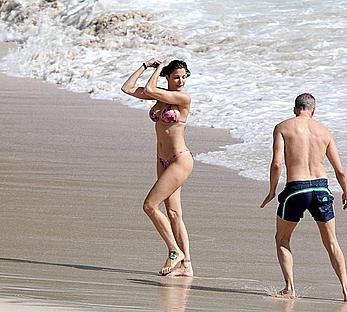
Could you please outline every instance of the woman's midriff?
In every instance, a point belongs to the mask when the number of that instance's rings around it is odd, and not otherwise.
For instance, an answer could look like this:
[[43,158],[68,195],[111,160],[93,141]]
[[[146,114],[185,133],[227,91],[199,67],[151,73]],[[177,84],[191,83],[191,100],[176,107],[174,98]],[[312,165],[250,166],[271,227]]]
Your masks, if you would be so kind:
[[168,159],[175,155],[183,150],[188,149],[185,143],[184,136],[184,127],[177,125],[172,125],[168,127],[164,127],[157,124],[156,128],[157,140],[157,154],[161,157]]

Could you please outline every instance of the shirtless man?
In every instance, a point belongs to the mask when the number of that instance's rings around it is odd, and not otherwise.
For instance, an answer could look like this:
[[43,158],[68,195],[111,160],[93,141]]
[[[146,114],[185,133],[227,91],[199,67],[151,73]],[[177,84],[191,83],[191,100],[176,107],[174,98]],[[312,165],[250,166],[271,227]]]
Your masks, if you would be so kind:
[[296,116],[277,124],[273,133],[273,156],[270,171],[270,187],[269,192],[260,206],[262,208],[276,196],[276,189],[282,169],[283,155],[286,168],[286,187],[278,196],[279,205],[277,210],[276,237],[277,256],[281,267],[285,282],[285,288],[279,292],[279,295],[292,299],[296,297],[293,276],[293,259],[290,247],[291,236],[305,210],[309,210],[318,226],[323,243],[329,255],[332,266],[336,273],[341,284],[344,300],[347,301],[347,281],[344,256],[338,243],[335,232],[335,222],[333,204],[333,196],[328,188],[327,174],[324,167],[323,161],[326,155],[334,170],[338,182],[342,189],[342,195],[343,209],[347,209],[347,176],[341,163],[338,151],[334,140],[328,129],[318,122],[312,119],[316,104],[313,96],[306,93],[298,96],[295,101],[294,112]]

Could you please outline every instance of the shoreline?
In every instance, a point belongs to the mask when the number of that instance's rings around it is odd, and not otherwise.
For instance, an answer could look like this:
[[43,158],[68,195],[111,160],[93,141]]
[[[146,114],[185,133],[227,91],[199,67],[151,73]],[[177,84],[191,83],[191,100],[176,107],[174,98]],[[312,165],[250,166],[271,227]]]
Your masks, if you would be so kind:
[[[155,180],[155,148],[153,124],[147,119],[147,112],[125,106],[116,102],[91,99],[88,94],[74,93],[35,79],[11,77],[0,73],[1,96],[0,149],[2,208],[0,223],[3,233],[1,242],[0,275],[2,282],[0,298],[23,298],[44,305],[52,301],[65,308],[66,302],[85,311],[161,311],[180,304],[182,308],[209,311],[235,309],[239,311],[287,311],[287,302],[271,299],[270,294],[282,285],[282,279],[278,266],[273,243],[275,202],[263,211],[258,207],[267,191],[268,183],[241,177],[231,169],[195,162],[193,173],[183,188],[182,199],[184,215],[191,241],[191,250],[195,276],[192,282],[186,279],[168,279],[156,275],[166,256],[165,246],[142,210],[142,201]],[[318,250],[309,247],[321,244],[312,223],[303,221],[293,245],[298,252],[297,285],[303,299],[295,305],[302,311],[326,311],[327,307],[340,308],[338,283],[330,270],[329,262],[322,248]],[[232,143],[228,130],[188,127],[186,135],[188,145],[194,154]],[[307,258],[316,260],[314,267],[307,263]],[[347,230],[340,228],[338,234],[347,236]],[[347,246],[342,240],[342,247]]]
[[[205,127],[189,126],[188,124],[187,131],[192,128],[201,130],[205,136],[205,131],[210,131],[218,132],[219,138],[219,142],[217,146],[214,141],[214,135],[209,139],[207,138],[207,144],[201,144],[197,145],[198,153],[208,152],[211,151],[205,148],[212,146],[213,151],[217,151],[221,148],[223,148],[227,145],[231,145],[240,142],[240,140],[232,137],[229,132],[231,130],[228,128],[221,128]],[[42,83],[47,84],[54,86],[58,89],[66,92],[83,95],[83,96],[87,95],[91,101],[101,102],[118,103],[112,100],[104,100],[94,99],[86,92],[80,92],[76,93],[60,87],[59,85],[45,81],[40,79],[28,77],[20,77],[9,75],[5,72],[0,70],[0,73],[9,77],[21,79],[32,79],[37,81],[41,81]],[[16,48],[17,44],[13,42],[0,42],[0,60],[5,57],[7,53],[11,48]],[[146,110],[141,109],[123,105],[120,105],[127,107],[131,110],[142,111],[146,113]],[[227,168],[226,169],[234,172],[238,172],[238,170]],[[216,166],[223,167],[223,166],[211,164],[212,166]]]

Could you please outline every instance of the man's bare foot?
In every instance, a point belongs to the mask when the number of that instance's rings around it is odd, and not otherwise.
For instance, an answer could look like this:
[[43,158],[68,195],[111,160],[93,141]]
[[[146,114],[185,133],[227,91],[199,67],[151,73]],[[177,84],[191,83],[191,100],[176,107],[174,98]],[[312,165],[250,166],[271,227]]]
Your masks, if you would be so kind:
[[296,297],[295,290],[289,290],[286,288],[283,289],[275,294],[275,297],[279,297],[287,299],[295,299]]
[[193,271],[191,263],[191,260],[185,259],[181,261],[181,265],[173,270],[171,270],[173,271],[166,276],[173,277],[179,276],[188,277],[193,277]]
[[343,289],[344,302],[347,302],[347,292],[344,290]]
[[179,251],[171,250],[173,251],[169,251],[169,255],[164,265],[159,273],[159,274],[164,276],[167,275],[172,272],[176,265],[184,259],[184,253],[180,251]]

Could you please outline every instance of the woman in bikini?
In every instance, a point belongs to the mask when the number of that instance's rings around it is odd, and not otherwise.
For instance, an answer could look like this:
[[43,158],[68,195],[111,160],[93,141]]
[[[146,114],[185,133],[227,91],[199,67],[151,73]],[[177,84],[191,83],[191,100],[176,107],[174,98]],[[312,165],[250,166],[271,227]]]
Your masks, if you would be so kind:
[[[190,258],[188,234],[182,217],[181,196],[181,188],[193,170],[193,160],[192,155],[185,143],[184,136],[186,122],[189,112],[191,99],[183,90],[186,80],[190,73],[184,61],[166,59],[162,61],[156,58],[152,58],[140,66],[127,80],[122,87],[122,91],[139,99],[156,101],[155,105],[149,110],[149,117],[155,124],[157,143],[157,180],[146,197],[142,208],[151,220],[167,246],[169,255],[160,272],[161,275],[176,276],[194,276]],[[137,81],[147,68],[154,68],[155,70],[144,87],[137,87]],[[158,76],[164,76],[167,81],[167,89],[158,87]],[[168,218],[160,209],[160,205],[164,201]]]

